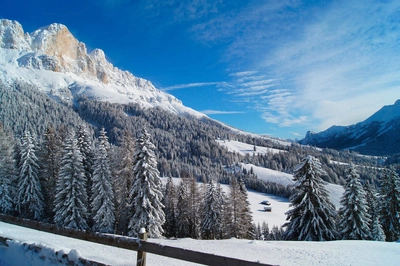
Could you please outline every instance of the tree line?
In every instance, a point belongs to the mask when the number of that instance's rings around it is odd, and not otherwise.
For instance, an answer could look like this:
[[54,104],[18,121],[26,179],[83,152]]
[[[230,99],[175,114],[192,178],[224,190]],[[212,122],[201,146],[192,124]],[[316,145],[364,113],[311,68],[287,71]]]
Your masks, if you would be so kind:
[[189,175],[183,176],[179,186],[175,187],[170,176],[166,185],[162,185],[157,166],[155,147],[147,130],[143,128],[136,139],[126,132],[120,147],[111,146],[103,127],[94,143],[86,127],[80,126],[74,130],[56,133],[53,127],[48,127],[42,143],[38,143],[37,138],[28,131],[23,134],[19,141],[15,141],[0,124],[0,170],[0,211],[4,213],[78,229],[107,233],[116,233],[133,236],[143,227],[147,229],[150,237],[189,237],[207,239],[236,237],[241,238],[251,238],[253,233],[252,218],[247,197],[247,191],[242,179],[236,183],[236,178],[232,178],[229,195],[222,191],[221,186],[212,179],[200,186],[195,178]]
[[253,225],[244,179],[257,180],[252,171],[238,173],[229,179],[229,191],[223,191],[216,177],[211,177],[200,185],[195,177],[188,172],[182,173],[180,185],[174,185],[171,175],[165,185],[161,185],[155,152],[155,147],[147,130],[143,127],[136,140],[126,131],[119,147],[110,144],[104,128],[100,130],[98,138],[95,142],[84,125],[74,130],[57,132],[52,127],[48,127],[42,143],[38,143],[34,135],[27,130],[18,142],[0,125],[0,208],[1,212],[84,230],[134,235],[144,226],[152,237],[190,237],[198,239],[253,238],[269,240],[306,240],[321,241],[339,239],[365,239],[395,241],[400,237],[400,185],[399,176],[393,168],[384,169],[380,184],[380,194],[376,191],[375,186],[367,181],[362,184],[358,171],[353,163],[348,167],[344,185],[345,189],[338,213],[330,201],[322,177],[326,174],[319,160],[308,154],[294,169],[294,183],[290,198],[292,209],[286,213],[288,222],[281,228],[274,226],[270,232],[267,224]]

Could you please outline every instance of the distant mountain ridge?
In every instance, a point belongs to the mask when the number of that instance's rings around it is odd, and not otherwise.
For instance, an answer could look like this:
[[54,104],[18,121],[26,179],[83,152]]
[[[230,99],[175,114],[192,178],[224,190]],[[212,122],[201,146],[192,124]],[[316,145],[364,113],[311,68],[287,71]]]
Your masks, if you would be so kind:
[[390,155],[400,153],[400,100],[397,100],[394,104],[385,106],[364,121],[348,126],[333,126],[319,133],[308,131],[304,139],[299,141],[300,144],[311,145],[322,148],[345,149],[351,149],[364,154],[373,155]]
[[85,44],[79,41],[71,34],[66,26],[59,24],[53,24],[39,29],[31,33],[25,33],[22,27],[18,22],[5,19],[0,19],[0,79],[6,84],[12,84],[17,80],[25,81],[36,86],[53,98],[65,103],[71,104],[82,95],[90,99],[125,104],[133,102],[138,103],[144,107],[158,107],[180,115],[190,115],[201,118],[205,115],[183,105],[181,101],[171,95],[157,89],[150,81],[136,77],[129,72],[120,70],[107,61],[104,52],[98,48],[88,53]]

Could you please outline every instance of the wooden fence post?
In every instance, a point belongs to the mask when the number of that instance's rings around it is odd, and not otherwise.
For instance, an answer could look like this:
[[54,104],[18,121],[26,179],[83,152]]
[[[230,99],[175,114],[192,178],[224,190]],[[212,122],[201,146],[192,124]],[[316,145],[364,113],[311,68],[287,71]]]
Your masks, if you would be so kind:
[[[146,252],[140,251],[141,243],[139,243],[139,247],[137,253],[137,266],[146,266]],[[147,241],[147,233],[145,229],[146,228],[141,228],[139,233],[139,237],[140,241]]]

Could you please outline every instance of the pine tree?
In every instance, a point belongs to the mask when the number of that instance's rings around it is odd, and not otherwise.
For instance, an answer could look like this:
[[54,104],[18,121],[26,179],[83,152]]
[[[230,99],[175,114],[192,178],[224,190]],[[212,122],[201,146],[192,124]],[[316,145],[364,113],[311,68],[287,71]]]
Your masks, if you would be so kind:
[[248,199],[248,194],[244,182],[242,178],[240,178],[239,181],[239,189],[240,217],[240,223],[242,228],[241,230],[244,234],[239,238],[254,239],[255,235],[252,219],[252,215],[250,207],[250,203]]
[[222,194],[217,188],[213,181],[210,179],[209,184],[208,182],[205,198],[205,202],[204,206],[205,206],[203,217],[201,225],[201,231],[202,239],[220,239],[222,234],[223,225],[222,224],[222,216],[221,212],[222,206]]
[[190,223],[189,231],[190,229],[190,234],[189,236],[194,239],[198,239],[201,235],[201,231],[200,226],[202,218],[201,217],[202,210],[201,201],[201,195],[202,191],[200,191],[197,181],[193,176],[189,176],[188,178],[183,178],[184,182],[187,182],[189,199],[189,208],[188,210],[190,214],[190,220],[189,225]]
[[59,168],[61,157],[61,151],[62,143],[60,139],[56,134],[56,130],[52,126],[48,126],[44,135],[44,141],[42,145],[41,154],[41,169],[40,174],[46,206],[46,217],[53,217],[55,214],[51,212],[54,210],[54,203],[55,189]]
[[338,225],[338,229],[340,230],[340,234],[343,240],[366,240],[370,238],[369,228],[370,222],[370,216],[368,212],[368,207],[366,202],[365,193],[361,184],[359,175],[353,164],[351,164],[346,177],[346,182],[344,186],[345,190],[341,200],[342,207],[339,210],[339,215],[340,219]]
[[165,191],[165,195],[163,199],[165,218],[165,222],[163,226],[164,231],[164,235],[168,238],[172,237],[176,237],[177,228],[176,227],[176,191],[171,176],[169,176],[166,185]]
[[113,233],[114,231],[115,219],[114,194],[112,186],[112,180],[109,162],[108,153],[109,144],[104,127],[100,130],[99,140],[96,152],[96,157],[94,163],[94,167],[92,187],[92,198],[91,203],[93,219],[93,230],[102,233]]
[[79,125],[76,131],[76,134],[77,146],[81,154],[82,159],[82,163],[84,167],[85,183],[86,192],[88,199],[92,199],[91,190],[92,186],[93,164],[93,157],[94,157],[92,149],[92,145],[93,145],[91,137],[86,126],[84,125]]
[[39,171],[38,159],[36,155],[37,149],[35,138],[29,131],[25,131],[21,139],[20,150],[19,174],[18,178],[17,195],[16,199],[17,203],[17,209],[20,213],[22,217],[40,220],[43,215],[45,206],[42,188],[38,175]]
[[190,236],[190,222],[189,201],[189,197],[186,184],[182,181],[179,186],[178,190],[177,211],[176,217],[177,225],[177,237],[181,238]]
[[397,241],[400,237],[400,182],[398,174],[396,173],[394,169],[385,169],[382,177],[381,184],[381,223],[386,236],[386,241],[392,242],[393,241]]
[[14,206],[14,198],[16,191],[15,184],[17,172],[15,166],[13,145],[15,145],[14,140],[11,136],[11,134],[7,134],[3,127],[2,123],[0,121],[0,213],[9,214],[13,210]]
[[126,233],[128,229],[129,215],[129,195],[133,182],[133,164],[134,144],[134,140],[130,133],[125,130],[120,145],[120,151],[121,157],[115,158],[114,159],[119,159],[119,161],[115,163],[117,165],[116,178],[114,183],[115,187],[115,192],[117,207],[118,232],[122,234]]
[[87,209],[88,200],[86,187],[85,170],[82,161],[82,156],[78,147],[76,138],[72,132],[66,139],[64,145],[59,174],[56,185],[56,189],[54,213],[55,213],[54,222],[58,225],[83,230],[89,229],[87,222],[88,218],[88,207]]
[[325,174],[318,159],[311,156],[307,156],[294,169],[295,193],[290,197],[291,207],[294,207],[286,213],[288,222],[283,225],[286,229],[283,237],[288,240],[326,241],[329,240],[334,240],[337,236],[335,225],[335,219],[336,213],[334,205],[330,202],[328,193],[324,186],[324,182],[321,177]]
[[269,226],[265,221],[263,221],[262,226],[262,235],[264,240],[270,240],[270,235],[269,237],[270,233]]
[[236,177],[232,177],[230,183],[230,204],[232,207],[232,220],[230,228],[231,232],[231,236],[236,238],[240,238],[240,234],[242,233],[241,226],[241,222],[240,217],[242,208],[241,207],[241,200],[239,188],[239,185],[237,181]]
[[150,135],[144,127],[140,135],[136,141],[135,146],[135,151],[133,163],[133,170],[134,182],[130,194],[130,209],[135,211],[133,212],[128,227],[130,236],[136,236],[141,228],[145,228],[148,233],[149,237],[156,238],[160,237],[163,233],[162,225],[165,223],[165,215],[163,211],[164,205],[163,207],[162,201],[163,195],[161,189],[161,182],[157,168],[157,164],[156,157],[154,153],[155,146],[150,139]]
[[380,222],[380,209],[378,204],[378,200],[379,196],[375,189],[376,188],[373,188],[371,184],[367,181],[364,186],[364,190],[366,195],[366,200],[368,207],[368,212],[371,218],[370,226],[371,238],[372,240],[377,241],[385,241],[386,236],[385,235],[382,226]]

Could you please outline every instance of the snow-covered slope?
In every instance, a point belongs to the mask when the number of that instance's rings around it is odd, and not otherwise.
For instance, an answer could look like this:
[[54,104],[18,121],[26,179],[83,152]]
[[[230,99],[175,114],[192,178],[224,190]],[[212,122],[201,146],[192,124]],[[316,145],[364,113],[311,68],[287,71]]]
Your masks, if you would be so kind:
[[[276,265],[357,265],[363,266],[376,265],[397,265],[400,260],[399,243],[392,242],[358,241],[351,240],[345,241],[312,242],[304,241],[257,241],[233,239],[225,240],[195,240],[186,238],[177,240],[157,239],[150,239],[149,241],[159,243],[166,246],[173,246],[187,249],[237,258],[249,261],[256,261],[267,264]],[[0,265],[36,266],[40,265],[58,265],[51,262],[49,258],[57,259],[64,254],[72,261],[78,261],[80,257],[110,265],[120,266],[135,265],[136,252],[119,248],[116,248],[42,232],[0,222],[0,236],[18,240],[9,242],[10,248],[0,247]],[[147,254],[147,265],[160,265],[169,266],[198,265],[191,263],[151,254]],[[43,247],[39,253],[28,249],[21,243],[35,243]]]
[[[285,186],[290,185],[294,183],[292,175],[285,173],[262,167],[256,166],[252,164],[247,164],[241,163],[241,167],[246,169],[249,172],[251,168],[256,175],[258,179],[268,182],[280,184]],[[227,148],[229,152],[234,152],[243,155],[248,154],[252,155],[254,152],[254,145],[243,143],[238,141],[218,140],[217,139],[217,143]],[[344,189],[341,185],[337,185],[328,183],[327,182],[326,187],[330,195],[330,199],[337,209],[340,207],[340,199],[343,195]],[[257,222],[262,222],[262,217],[254,215],[258,213],[260,209],[256,202],[260,200],[256,196],[257,200],[253,201],[251,208],[253,212],[253,218]],[[283,152],[285,151],[274,149],[264,147],[256,146],[256,153],[261,154]],[[271,200],[275,201],[274,197],[275,198],[282,203],[288,200],[277,199],[280,198],[270,195],[264,194],[267,200]],[[281,210],[281,204],[278,209],[280,213],[285,213],[288,209],[288,204],[285,210]],[[285,221],[284,219],[282,224],[272,224],[279,226],[283,224]],[[286,219],[286,216],[283,217]]]
[[398,133],[400,130],[400,100],[398,100],[392,105],[385,106],[364,121],[350,126],[333,126],[326,130],[319,133],[307,132],[306,137],[299,142],[302,144],[316,146],[322,148],[345,149],[354,149],[364,154],[373,155],[388,155],[398,153],[400,152],[400,136]]
[[32,84],[41,90],[46,92],[54,98],[64,103],[71,104],[80,96],[85,96],[91,99],[125,104],[132,102],[141,104],[144,108],[153,107],[160,107],[171,112],[181,115],[190,115],[203,118],[203,114],[183,105],[181,101],[171,95],[158,90],[150,81],[133,76],[130,72],[120,70],[107,61],[104,53],[101,49],[96,49],[88,53],[85,44],[77,40],[69,31],[66,26],[59,24],[53,24],[39,29],[31,33],[25,33],[21,25],[15,21],[0,19],[0,80],[7,84],[13,84],[16,80]]

